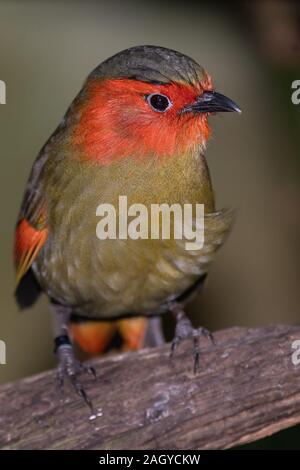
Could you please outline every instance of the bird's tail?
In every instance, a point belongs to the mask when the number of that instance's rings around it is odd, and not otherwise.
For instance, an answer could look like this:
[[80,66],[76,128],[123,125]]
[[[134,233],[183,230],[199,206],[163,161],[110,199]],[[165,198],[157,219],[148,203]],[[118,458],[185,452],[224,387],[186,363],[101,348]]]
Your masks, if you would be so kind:
[[92,356],[105,352],[111,346],[119,347],[123,350],[136,350],[146,346],[155,346],[163,343],[164,339],[161,327],[161,322],[159,317],[153,317],[149,319],[142,317],[135,317],[111,321],[86,321],[78,323],[71,323],[70,328],[72,337],[82,350]]

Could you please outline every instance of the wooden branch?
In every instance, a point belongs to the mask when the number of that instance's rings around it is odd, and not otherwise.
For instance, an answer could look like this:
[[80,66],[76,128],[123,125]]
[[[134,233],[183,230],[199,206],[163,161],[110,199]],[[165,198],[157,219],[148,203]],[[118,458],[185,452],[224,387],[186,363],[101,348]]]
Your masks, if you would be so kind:
[[216,345],[212,346],[206,338],[202,340],[200,370],[195,377],[192,370],[191,341],[187,340],[181,344],[174,359],[169,358],[169,346],[101,358],[94,361],[98,375],[98,380],[82,377],[86,385],[86,389],[96,408],[103,414],[90,421],[88,409],[71,389],[67,390],[68,400],[62,401],[55,387],[55,372],[51,371],[2,386],[0,390],[0,448],[11,449],[213,449],[226,448],[253,441],[300,422],[300,367],[292,364],[292,342],[300,338],[300,326],[271,326],[252,329],[234,328],[215,333]]

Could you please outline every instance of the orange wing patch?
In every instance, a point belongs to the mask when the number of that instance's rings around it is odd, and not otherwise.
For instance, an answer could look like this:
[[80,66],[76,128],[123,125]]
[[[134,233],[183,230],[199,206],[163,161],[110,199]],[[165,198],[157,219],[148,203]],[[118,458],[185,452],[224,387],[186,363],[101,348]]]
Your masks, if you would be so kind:
[[20,281],[32,264],[46,240],[48,235],[48,230],[46,229],[38,230],[31,226],[26,219],[22,219],[17,226],[16,230],[15,239],[14,254],[16,270],[16,280],[17,286]]

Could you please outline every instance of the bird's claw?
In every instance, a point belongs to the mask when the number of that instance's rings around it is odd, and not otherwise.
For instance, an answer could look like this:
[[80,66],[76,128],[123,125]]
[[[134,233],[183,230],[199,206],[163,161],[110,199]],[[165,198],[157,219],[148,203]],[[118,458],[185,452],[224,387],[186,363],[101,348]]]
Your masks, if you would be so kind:
[[73,349],[71,345],[63,345],[57,349],[57,353],[59,362],[57,370],[57,381],[60,392],[63,394],[64,390],[64,383],[66,376],[76,392],[84,401],[93,413],[93,406],[84,388],[78,379],[78,376],[82,373],[87,373],[91,375],[96,379],[96,373],[94,368],[81,363],[74,357]]
[[199,368],[200,350],[199,344],[201,335],[211,340],[214,345],[214,339],[212,333],[208,330],[202,327],[196,328],[193,327],[191,322],[182,311],[179,316],[178,314],[176,317],[177,322],[176,323],[175,335],[171,345],[171,351],[170,356],[173,357],[174,353],[178,346],[181,341],[189,337],[193,338],[193,346],[194,368],[194,373],[196,374]]

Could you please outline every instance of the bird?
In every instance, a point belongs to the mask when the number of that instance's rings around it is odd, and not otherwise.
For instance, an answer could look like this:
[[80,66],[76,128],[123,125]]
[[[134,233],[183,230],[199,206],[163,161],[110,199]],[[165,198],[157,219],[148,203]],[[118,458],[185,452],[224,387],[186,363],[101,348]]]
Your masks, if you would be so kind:
[[[16,269],[16,300],[21,309],[30,307],[42,292],[46,294],[55,320],[54,345],[58,360],[57,377],[60,388],[68,378],[78,394],[91,405],[79,376],[83,372],[95,374],[94,369],[77,360],[74,350],[74,341],[88,352],[95,353],[103,349],[117,329],[132,349],[139,347],[147,335],[147,320],[153,327],[148,330],[154,344],[159,344],[162,337],[159,332],[159,319],[167,312],[171,312],[176,322],[171,356],[183,338],[191,337],[193,344],[194,369],[199,368],[199,338],[203,335],[212,337],[206,328],[194,328],[185,311],[185,304],[202,288],[210,266],[232,227],[234,216],[232,209],[216,210],[214,192],[205,155],[206,146],[210,136],[209,117],[219,112],[242,112],[237,104],[214,88],[212,78],[201,65],[185,54],[161,46],[143,45],[123,50],[98,65],[89,75],[58,126],[41,150],[34,163],[27,183],[15,230],[14,260]],[[119,195],[126,195],[129,204],[143,204],[147,209],[153,204],[202,204],[204,208],[204,243],[201,249],[187,250],[183,241],[171,236],[167,239],[96,238],[96,211],[99,204],[106,203],[117,207]]]

